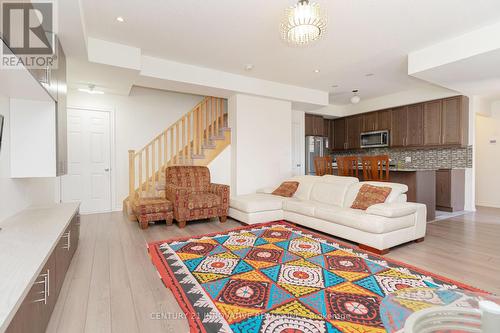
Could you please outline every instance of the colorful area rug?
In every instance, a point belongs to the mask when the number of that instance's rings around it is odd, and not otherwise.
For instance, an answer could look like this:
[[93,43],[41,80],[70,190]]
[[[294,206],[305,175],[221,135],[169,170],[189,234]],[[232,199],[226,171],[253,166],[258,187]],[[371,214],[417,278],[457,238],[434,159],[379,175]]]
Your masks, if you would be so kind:
[[[380,305],[385,296],[404,288],[455,289],[478,290],[415,268],[352,248],[321,235],[291,225],[285,222],[272,222],[244,227],[225,232],[189,238],[163,241],[149,244],[150,255],[165,285],[170,288],[187,315],[192,332],[233,332],[237,333],[278,332],[315,332],[389,332],[402,317],[400,309],[392,309]],[[416,310],[423,305],[418,302],[410,300],[403,304],[407,311]]]

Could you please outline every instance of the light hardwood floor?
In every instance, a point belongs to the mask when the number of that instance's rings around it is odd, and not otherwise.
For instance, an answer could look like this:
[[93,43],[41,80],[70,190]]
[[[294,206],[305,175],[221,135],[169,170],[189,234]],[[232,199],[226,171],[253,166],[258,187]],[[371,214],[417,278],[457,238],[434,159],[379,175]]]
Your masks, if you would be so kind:
[[[146,252],[146,243],[157,240],[209,233],[241,226],[236,221],[228,220],[224,225],[216,221],[188,224],[184,230],[175,226],[155,225],[144,231],[139,229],[137,223],[129,222],[120,212],[82,216],[80,243],[67,275],[48,328],[47,332],[75,333],[84,332],[189,332],[186,320],[182,318],[182,312],[171,292],[163,285]],[[481,208],[476,212],[429,224],[425,242],[407,244],[394,249],[386,256],[500,295],[500,209]],[[175,318],[161,319],[156,318],[173,314]]]

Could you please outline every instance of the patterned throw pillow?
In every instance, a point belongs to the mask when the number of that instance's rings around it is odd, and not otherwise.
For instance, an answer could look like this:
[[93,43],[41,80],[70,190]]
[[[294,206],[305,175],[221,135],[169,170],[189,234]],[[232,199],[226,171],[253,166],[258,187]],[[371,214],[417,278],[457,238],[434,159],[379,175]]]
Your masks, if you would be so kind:
[[364,184],[360,189],[354,202],[350,208],[365,210],[369,207],[376,204],[384,203],[386,199],[389,195],[392,189],[391,187],[383,187],[375,186]]
[[299,185],[299,182],[291,181],[285,181],[275,190],[271,193],[274,195],[285,197],[292,197],[297,190]]

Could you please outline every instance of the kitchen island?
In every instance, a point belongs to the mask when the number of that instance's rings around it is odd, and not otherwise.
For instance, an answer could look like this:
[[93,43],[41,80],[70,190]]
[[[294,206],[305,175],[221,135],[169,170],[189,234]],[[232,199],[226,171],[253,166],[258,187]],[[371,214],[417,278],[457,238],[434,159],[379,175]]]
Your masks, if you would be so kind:
[[[412,169],[390,168],[390,182],[404,184],[408,186],[408,193],[407,191],[408,202],[413,202],[425,204],[427,207],[427,221],[431,221],[435,219],[436,213],[436,170],[430,169]],[[363,181],[362,169],[360,166],[359,171],[359,177],[360,181]],[[334,174],[337,174],[337,169],[334,164]]]
[[404,184],[408,186],[408,190],[407,194],[409,202],[416,202],[425,204],[427,207],[427,221],[434,220],[436,215],[436,170],[416,169],[390,169],[390,180],[391,182]]

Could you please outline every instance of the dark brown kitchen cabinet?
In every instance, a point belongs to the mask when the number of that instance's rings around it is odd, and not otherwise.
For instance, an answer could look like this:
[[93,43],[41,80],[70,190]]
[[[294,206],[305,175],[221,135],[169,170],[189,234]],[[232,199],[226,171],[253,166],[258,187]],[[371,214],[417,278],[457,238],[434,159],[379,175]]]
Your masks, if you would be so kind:
[[316,136],[325,136],[325,122],[323,117],[319,116],[315,116],[314,121],[314,125]]
[[9,325],[6,331],[8,333],[43,333],[48,325],[51,315],[57,301],[66,274],[78,244],[80,224],[80,218],[78,212],[73,218],[58,241],[55,247],[24,300]]
[[325,133],[325,121],[323,117],[315,115],[307,114],[305,116],[305,135],[308,136],[326,136]]
[[371,112],[363,114],[363,119],[362,132],[366,132],[382,130],[390,130],[391,124],[391,110],[383,110],[379,111]]
[[466,146],[468,139],[468,127],[469,123],[468,118],[468,98],[461,96],[449,98],[442,100],[442,134],[441,139],[443,145],[455,145]]
[[463,211],[465,200],[464,196],[465,190],[465,169],[441,169],[436,172],[436,209],[443,211],[453,212],[456,211]]
[[377,125],[376,130],[390,130],[391,126],[391,110],[383,110],[377,112]]
[[433,101],[424,103],[424,146],[439,146],[442,142],[442,103],[441,99],[436,101]]
[[314,136],[315,131],[314,126],[314,115],[306,114],[305,115],[305,136]]
[[360,136],[362,129],[363,119],[363,115],[357,115],[355,116],[351,116],[346,119],[346,125],[347,149],[360,149]]
[[437,147],[441,146],[450,147],[457,146],[466,147],[468,143],[468,128],[469,102],[466,96],[457,96],[448,98],[372,112],[342,118],[338,118],[333,121],[333,150],[360,149],[359,138],[360,133],[381,130],[390,130],[390,147]]
[[391,141],[391,147],[398,147],[405,146],[408,129],[408,107],[404,106],[406,107],[402,107],[396,108],[391,110],[391,131],[390,135]]
[[334,140],[332,145],[334,150],[343,150],[347,148],[346,131],[346,118],[339,118],[333,120],[333,136]]
[[331,120],[329,119],[324,119],[324,138],[325,136],[328,140],[328,147],[329,149],[332,142],[332,135]]
[[369,132],[377,130],[378,126],[378,112],[372,112],[364,114],[363,113],[362,120],[363,123],[362,128],[362,132]]
[[407,107],[407,136],[405,140],[405,146],[411,146],[415,147],[422,146],[424,142],[424,130],[423,126],[424,122],[424,106],[421,104],[416,104]]
[[80,215],[77,214],[73,219],[71,226],[72,226],[71,231],[71,257],[73,257],[75,253],[79,243],[80,233]]
[[52,254],[40,272],[20,307],[7,329],[6,333],[43,333],[50,319],[51,314],[58,296],[54,293],[55,289],[55,255]]

